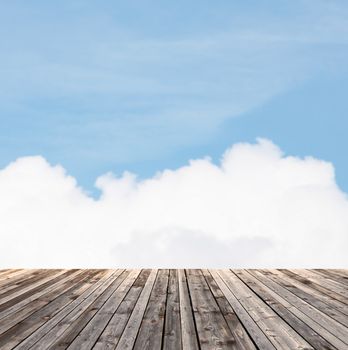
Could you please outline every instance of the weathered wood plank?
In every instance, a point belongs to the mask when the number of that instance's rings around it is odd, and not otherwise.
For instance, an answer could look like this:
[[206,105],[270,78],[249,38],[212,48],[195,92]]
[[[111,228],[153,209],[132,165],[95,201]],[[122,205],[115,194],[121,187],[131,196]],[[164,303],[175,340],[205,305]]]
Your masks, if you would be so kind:
[[45,349],[56,350],[65,349],[108,350],[115,349],[156,350],[241,349],[245,350],[266,349],[307,349],[346,350],[348,346],[348,270],[333,269],[301,270],[273,269],[249,270],[238,269],[234,270],[80,270],[43,270],[7,269],[0,271],[0,348],[4,350]]
[[337,282],[319,275],[313,272],[313,271],[302,269],[298,269],[296,270],[289,270],[295,272],[304,277],[318,284],[320,284],[326,288],[342,296],[347,300],[348,300],[348,289],[344,286]]
[[292,292],[292,293],[327,315],[344,325],[348,324],[348,317],[344,314],[338,309],[332,307],[325,302],[327,300],[321,300],[321,298],[317,298],[314,293],[309,292],[300,286],[296,285],[287,277],[283,275],[279,271],[275,270],[269,270],[267,271],[273,275],[275,281],[283,287]]
[[6,269],[8,270],[3,270],[3,271],[0,276],[0,281],[4,280],[4,279],[8,280],[8,279],[18,275],[19,274],[24,274],[29,273],[35,270],[33,269]]
[[193,312],[195,319],[198,336],[201,349],[237,349],[236,342],[224,318],[221,313],[217,304],[200,270],[187,270],[187,278],[192,305]]
[[56,271],[51,271],[45,272],[44,277],[44,279],[42,275],[35,276],[32,280],[24,281],[26,282],[22,284],[24,285],[19,286],[8,292],[4,293],[0,296],[0,305],[1,305],[7,302],[12,299],[25,295],[25,293],[30,292],[28,291],[34,292],[38,289],[37,288],[43,285],[47,282],[67,272],[65,271],[67,270],[54,270]]
[[168,292],[165,317],[165,324],[163,344],[163,349],[170,350],[181,350],[182,348],[181,330],[180,315],[179,288],[178,275],[178,271],[171,269],[169,276],[168,288]]
[[120,338],[127,323],[141,293],[150,274],[151,270],[142,270],[136,281],[134,283],[124,299],[116,311],[108,324],[100,336],[93,348],[95,350],[109,350],[114,349],[118,343]]
[[[26,318],[21,321],[11,328],[5,333],[0,336],[0,349],[12,349],[13,346],[18,344],[33,333],[38,329],[63,308],[65,307],[88,286],[88,283],[84,283],[88,277],[89,284],[93,280],[92,276],[93,272],[89,271],[85,271],[74,279],[65,283],[56,290],[50,293],[43,298],[33,302],[34,304],[39,305],[36,311]],[[10,315],[10,323],[14,319],[14,315]],[[41,304],[43,301],[48,303],[44,306]]]
[[275,349],[275,348],[271,341],[270,341],[259,327],[258,325],[241,304],[232,291],[228,286],[227,281],[215,270],[209,270],[217,284],[223,293],[246,330],[247,329],[250,336],[259,349],[266,350]]
[[35,282],[41,280],[43,275],[44,276],[48,276],[50,272],[50,270],[33,270],[28,273],[28,274],[17,276],[17,278],[11,279],[10,280],[6,285],[2,286],[1,285],[0,294],[0,304],[3,304],[2,300],[10,295],[19,291],[25,287],[29,286]]
[[328,271],[334,272],[342,276],[343,277],[348,278],[348,270],[346,269],[329,269]]
[[67,282],[79,275],[83,274],[83,270],[71,270],[64,274],[51,281],[55,283],[46,285],[38,291],[33,293],[29,293],[25,299],[21,300],[12,299],[8,302],[1,305],[0,308],[0,320],[5,317],[21,309],[22,309],[35,300],[59,288]]
[[181,337],[182,339],[183,349],[192,350],[198,350],[199,348],[196,330],[192,311],[186,276],[185,270],[178,270],[179,295],[180,315],[182,335]]
[[156,279],[157,274],[157,270],[152,270],[148,279],[145,285],[130,317],[127,324],[125,329],[116,347],[116,349],[122,350],[131,349],[133,348],[143,316],[145,312],[148,301],[154,284]]
[[241,279],[268,305],[299,334],[315,349],[322,349],[331,350],[336,349],[332,345],[316,332],[301,319],[291,312],[294,309],[283,299],[282,299],[264,284],[252,275],[249,271],[241,270],[234,270],[237,275]]
[[[15,325],[26,318],[37,310],[40,309],[49,302],[47,299],[42,299],[37,302],[31,303],[30,305],[23,309],[18,310],[15,314],[11,314],[4,317],[0,320],[0,334],[2,334]],[[46,278],[42,280],[47,280],[47,278]]]
[[[97,297],[96,294],[101,293],[114,281],[114,275],[117,271],[108,270],[106,271],[100,271],[96,279],[92,279],[81,286],[73,296],[64,296],[59,301],[58,307],[53,304],[49,305],[53,310],[53,314],[51,309],[46,310],[48,319],[43,326],[26,338],[18,347],[18,349],[25,350],[35,346],[40,346],[44,347],[45,343],[44,337],[48,335],[51,330],[63,319],[77,308],[83,308],[87,303],[92,302]],[[53,336],[50,340],[53,342],[56,338]],[[59,312],[56,312],[56,308],[58,308]]]
[[328,295],[320,292],[315,288],[314,289],[311,283],[302,283],[304,282],[293,277],[290,277],[285,270],[277,270],[277,272],[283,280],[293,285],[314,297],[324,302],[331,307],[334,308],[345,315],[348,316],[348,305],[345,304],[338,300],[332,298]]
[[310,317],[318,322],[331,333],[339,337],[342,341],[348,345],[348,330],[345,326],[338,322],[333,319],[318,309],[314,307],[307,302],[285,288],[278,283],[280,281],[270,271],[262,270],[260,271],[268,277],[268,278],[277,283],[281,287],[280,291],[287,299],[291,303],[305,313]]
[[[252,275],[258,279],[265,285],[274,292],[272,296],[285,306],[293,313],[307,324],[330,343],[338,349],[346,349],[347,345],[340,338],[335,332],[333,326],[335,325],[331,323],[325,327],[323,326],[327,324],[326,314],[322,319],[320,312],[304,302],[268,277],[260,271],[252,270],[248,270]],[[346,331],[341,328],[340,333],[345,333]]]
[[257,349],[243,326],[223,293],[212,276],[208,270],[202,270],[203,274],[212,293],[220,309],[221,313],[225,319],[230,329],[230,330],[236,341],[236,349],[247,350]]
[[223,270],[219,273],[228,281],[226,283],[239,301],[254,320],[277,349],[312,349],[312,347],[300,336],[254,293],[233,273],[230,271]]
[[340,283],[345,287],[347,288],[348,284],[348,277],[334,271],[321,269],[313,269],[312,271],[324,277]]
[[9,271],[11,271],[11,269],[1,269],[0,272],[0,279],[2,275],[2,274],[7,273]]
[[159,270],[158,274],[149,299],[138,333],[133,349],[138,350],[144,349],[145,350],[160,350],[162,346],[162,340],[164,324],[164,320],[166,305],[167,292],[168,284],[169,270]]
[[334,292],[329,289],[326,288],[319,283],[312,281],[307,278],[302,276],[297,273],[296,274],[296,270],[291,271],[286,269],[282,269],[282,272],[286,274],[292,279],[300,282],[317,291],[324,296],[329,296],[332,300],[336,300],[343,304],[348,305],[348,299],[341,295]]
[[54,326],[43,338],[43,341],[39,344],[35,344],[34,349],[39,350],[45,350],[49,345],[50,349],[66,348],[66,346],[70,344],[110,296],[119,286],[129,273],[129,271],[119,270],[114,273],[109,281],[102,285],[91,294],[78,306],[71,312]]
[[35,270],[8,270],[5,275],[0,278],[0,287],[3,291],[4,286],[8,287],[21,281],[25,279],[29,276],[33,274],[34,272],[39,273],[39,271]]
[[[52,347],[52,349],[65,349],[66,347],[71,350],[77,350],[82,349],[86,350],[92,348],[113,315],[140,273],[140,270],[132,270],[121,283],[117,287],[116,289],[107,300],[108,295],[105,295],[103,299],[102,298],[98,300],[98,304],[93,305],[90,309],[92,311],[91,316],[94,312],[94,308],[98,310],[82,331],[80,331],[80,327],[77,328],[77,335],[74,340],[73,337],[74,332],[71,332],[72,336],[70,337],[66,337],[58,342],[57,341],[57,346]],[[87,319],[90,317],[85,314],[83,318]],[[113,289],[109,287],[108,292],[112,291]]]

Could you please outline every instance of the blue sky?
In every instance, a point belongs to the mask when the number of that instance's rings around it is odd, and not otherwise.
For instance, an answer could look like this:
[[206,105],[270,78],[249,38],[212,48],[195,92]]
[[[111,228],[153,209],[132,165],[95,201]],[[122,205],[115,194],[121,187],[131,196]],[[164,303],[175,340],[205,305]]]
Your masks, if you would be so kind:
[[346,1],[303,0],[289,1],[127,1],[13,1],[0,4],[0,168],[22,156],[40,154],[53,164],[60,163],[76,178],[81,186],[92,192],[96,177],[108,171],[120,174],[126,169],[146,178],[163,169],[180,167],[190,159],[207,155],[217,160],[225,149],[236,142],[254,142],[257,137],[270,138],[288,154],[302,156],[309,155],[333,162],[336,169],[337,181],[343,190],[348,191],[348,164],[346,158],[348,121],[347,117],[348,65],[348,6]]

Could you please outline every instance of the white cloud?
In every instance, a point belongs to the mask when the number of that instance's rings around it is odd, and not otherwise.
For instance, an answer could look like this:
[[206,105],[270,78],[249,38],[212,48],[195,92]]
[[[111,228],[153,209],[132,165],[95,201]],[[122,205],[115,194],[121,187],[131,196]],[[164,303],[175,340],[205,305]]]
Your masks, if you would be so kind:
[[348,197],[336,186],[332,164],[312,158],[285,157],[277,146],[267,140],[258,140],[258,144],[236,144],[226,151],[219,165],[213,164],[209,158],[195,160],[176,170],[166,170],[149,179],[140,181],[132,174],[126,173],[120,178],[107,173],[97,179],[96,186],[103,192],[98,200],[89,197],[78,185],[73,177],[67,175],[61,166],[51,166],[43,157],[27,157],[18,159],[0,171],[0,210],[1,254],[0,267],[100,267],[137,266],[208,267],[239,266],[264,267],[275,266],[340,267],[348,265]]

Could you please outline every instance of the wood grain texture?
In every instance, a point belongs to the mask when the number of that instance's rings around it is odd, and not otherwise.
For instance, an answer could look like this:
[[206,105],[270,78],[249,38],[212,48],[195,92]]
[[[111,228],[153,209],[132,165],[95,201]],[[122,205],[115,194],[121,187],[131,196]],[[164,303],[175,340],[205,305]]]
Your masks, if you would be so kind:
[[167,298],[165,316],[165,324],[163,340],[163,348],[167,350],[178,350],[182,349],[181,327],[180,318],[179,288],[178,275],[178,271],[171,269],[169,275]]
[[145,349],[187,350],[214,349],[323,349],[327,350],[348,349],[348,270],[305,270],[271,269],[249,270],[242,269],[230,270],[184,269],[136,270],[115,269],[93,270],[45,270],[5,269],[0,271],[0,350],[46,349],[95,349]]

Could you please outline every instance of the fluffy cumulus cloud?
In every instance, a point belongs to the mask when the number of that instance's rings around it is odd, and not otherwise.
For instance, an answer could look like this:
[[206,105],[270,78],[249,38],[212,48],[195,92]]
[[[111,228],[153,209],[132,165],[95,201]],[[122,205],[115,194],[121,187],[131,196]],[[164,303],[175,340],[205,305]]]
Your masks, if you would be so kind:
[[236,144],[226,151],[219,164],[214,164],[209,158],[193,160],[187,165],[175,170],[166,170],[149,179],[139,181],[134,174],[124,173],[120,178],[108,173],[96,179],[96,186],[102,192],[98,199],[91,198],[61,166],[53,166],[41,157],[26,157],[18,159],[0,171],[0,203],[1,267],[181,267],[268,267],[272,266],[303,267],[348,267],[348,199],[335,182],[334,169],[330,163],[309,157],[304,159],[284,155],[278,147],[268,140],[259,140],[256,144]]

